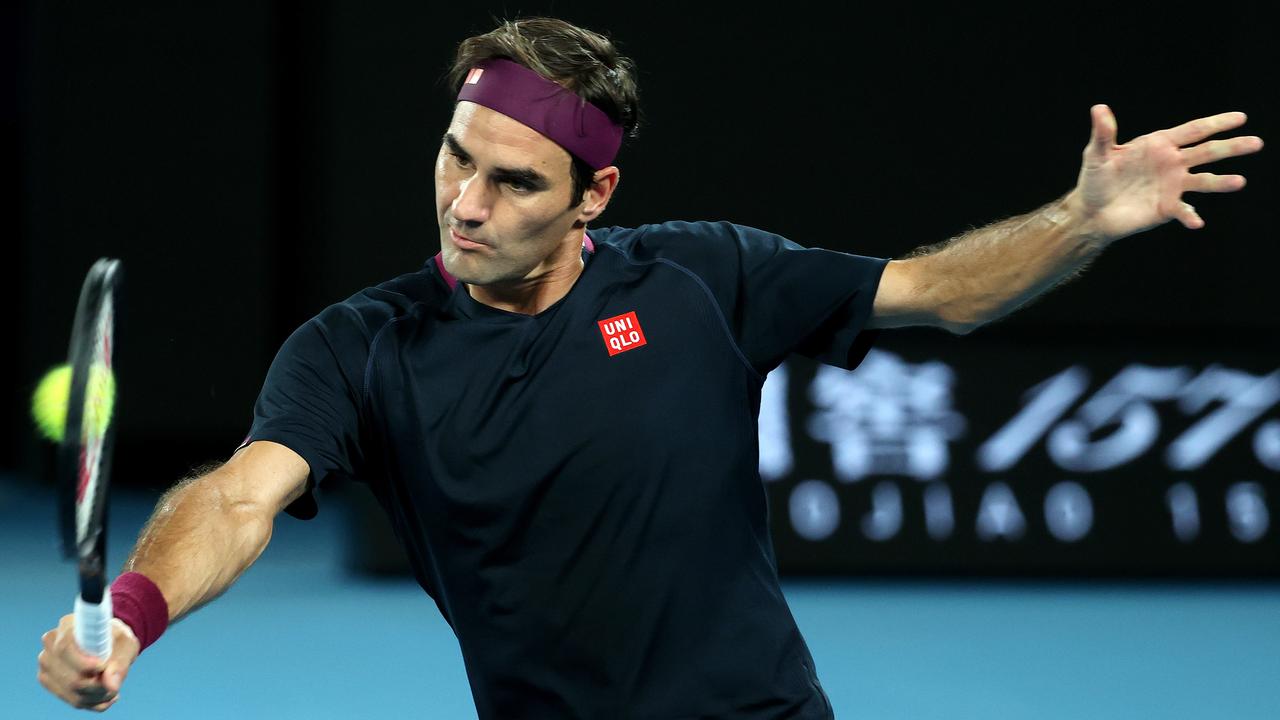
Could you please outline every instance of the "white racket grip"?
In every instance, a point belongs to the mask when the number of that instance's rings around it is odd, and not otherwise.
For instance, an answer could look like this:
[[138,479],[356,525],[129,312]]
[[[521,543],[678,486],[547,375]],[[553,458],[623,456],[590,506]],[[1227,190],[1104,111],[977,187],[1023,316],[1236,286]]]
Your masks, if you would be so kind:
[[111,622],[113,613],[110,590],[108,587],[104,592],[102,602],[96,605],[85,601],[77,594],[74,607],[75,635],[76,643],[85,653],[96,656],[105,661],[111,655],[112,649]]

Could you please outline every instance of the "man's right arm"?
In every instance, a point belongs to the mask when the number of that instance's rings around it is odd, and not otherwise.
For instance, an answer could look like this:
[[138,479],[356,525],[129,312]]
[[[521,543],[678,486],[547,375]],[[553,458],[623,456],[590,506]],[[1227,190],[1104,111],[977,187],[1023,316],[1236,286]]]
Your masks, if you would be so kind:
[[260,555],[270,540],[275,516],[306,491],[308,464],[292,450],[273,442],[259,440],[241,449],[226,463],[211,472],[176,486],[162,497],[123,569],[145,575],[160,589],[168,605],[171,623],[223,593]]
[[[158,587],[167,605],[170,623],[222,594],[260,555],[270,540],[275,516],[306,491],[309,467],[297,453],[275,442],[257,441],[237,451],[228,462],[207,474],[185,481],[163,495],[123,569],[144,575]],[[51,692],[76,707],[104,710],[114,702],[121,683],[140,649],[136,638],[125,624],[114,620],[115,651],[105,663],[80,651],[74,644],[73,616],[69,615],[43,637],[44,648],[38,659],[38,680]]]

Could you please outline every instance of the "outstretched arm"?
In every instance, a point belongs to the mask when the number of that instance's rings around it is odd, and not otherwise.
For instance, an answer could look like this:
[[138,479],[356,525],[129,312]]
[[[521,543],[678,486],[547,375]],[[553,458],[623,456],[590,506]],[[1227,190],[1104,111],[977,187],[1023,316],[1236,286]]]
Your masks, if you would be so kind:
[[1191,173],[1192,169],[1210,162],[1257,152],[1264,143],[1255,135],[1208,141],[1213,135],[1240,127],[1246,120],[1244,113],[1230,112],[1195,120],[1176,127],[1141,136],[1123,145],[1116,145],[1117,124],[1111,110],[1103,104],[1092,107],[1092,133],[1075,188],[1064,196],[1035,211],[986,226],[940,244],[921,248],[887,266],[876,297],[870,327],[884,328],[926,324],[963,334],[1002,316],[1079,272],[1090,260],[1112,242],[1176,219],[1191,230],[1206,224],[1193,207],[1181,199],[1185,192],[1232,192],[1245,187],[1244,176]]
[[202,477],[180,484],[163,495],[125,564],[124,571],[142,573],[152,580],[165,596],[171,623],[220,595],[259,557],[270,540],[275,516],[305,491],[309,471],[305,461],[285,446],[263,441],[245,446],[225,464]]
[[[258,558],[270,539],[275,515],[305,491],[310,468],[302,458],[284,446],[265,441],[248,444],[218,469],[180,484],[163,496],[123,569],[143,574],[158,588],[168,609],[168,620],[173,622],[222,593]],[[74,615],[65,615],[58,626],[43,635],[43,648],[38,658],[38,679],[50,692],[76,707],[103,711],[115,702],[122,683],[141,648],[132,629],[118,619],[113,620],[113,654],[104,662],[79,650],[74,641]]]

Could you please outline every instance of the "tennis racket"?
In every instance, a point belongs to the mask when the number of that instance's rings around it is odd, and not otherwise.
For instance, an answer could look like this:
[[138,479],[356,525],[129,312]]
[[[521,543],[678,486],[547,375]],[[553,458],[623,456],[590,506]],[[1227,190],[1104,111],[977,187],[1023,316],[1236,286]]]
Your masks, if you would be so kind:
[[105,570],[106,500],[113,441],[112,418],[114,402],[114,378],[112,360],[116,309],[114,292],[121,274],[120,261],[103,258],[94,263],[83,283],[71,334],[68,362],[72,370],[65,427],[57,458],[57,483],[60,495],[60,523],[64,556],[78,560],[79,590],[74,606],[76,642],[83,651],[107,660],[112,650],[110,624],[113,614]]

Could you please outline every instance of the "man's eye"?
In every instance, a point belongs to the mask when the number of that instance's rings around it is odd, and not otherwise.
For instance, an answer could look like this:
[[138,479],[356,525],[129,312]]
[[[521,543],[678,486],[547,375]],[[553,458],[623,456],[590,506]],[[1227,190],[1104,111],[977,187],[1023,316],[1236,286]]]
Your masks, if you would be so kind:
[[465,158],[455,153],[451,153],[455,163],[461,167],[468,167],[471,165],[471,161],[467,158]]
[[524,194],[533,191],[533,186],[529,184],[517,181],[512,181],[507,184],[516,192],[522,194]]

